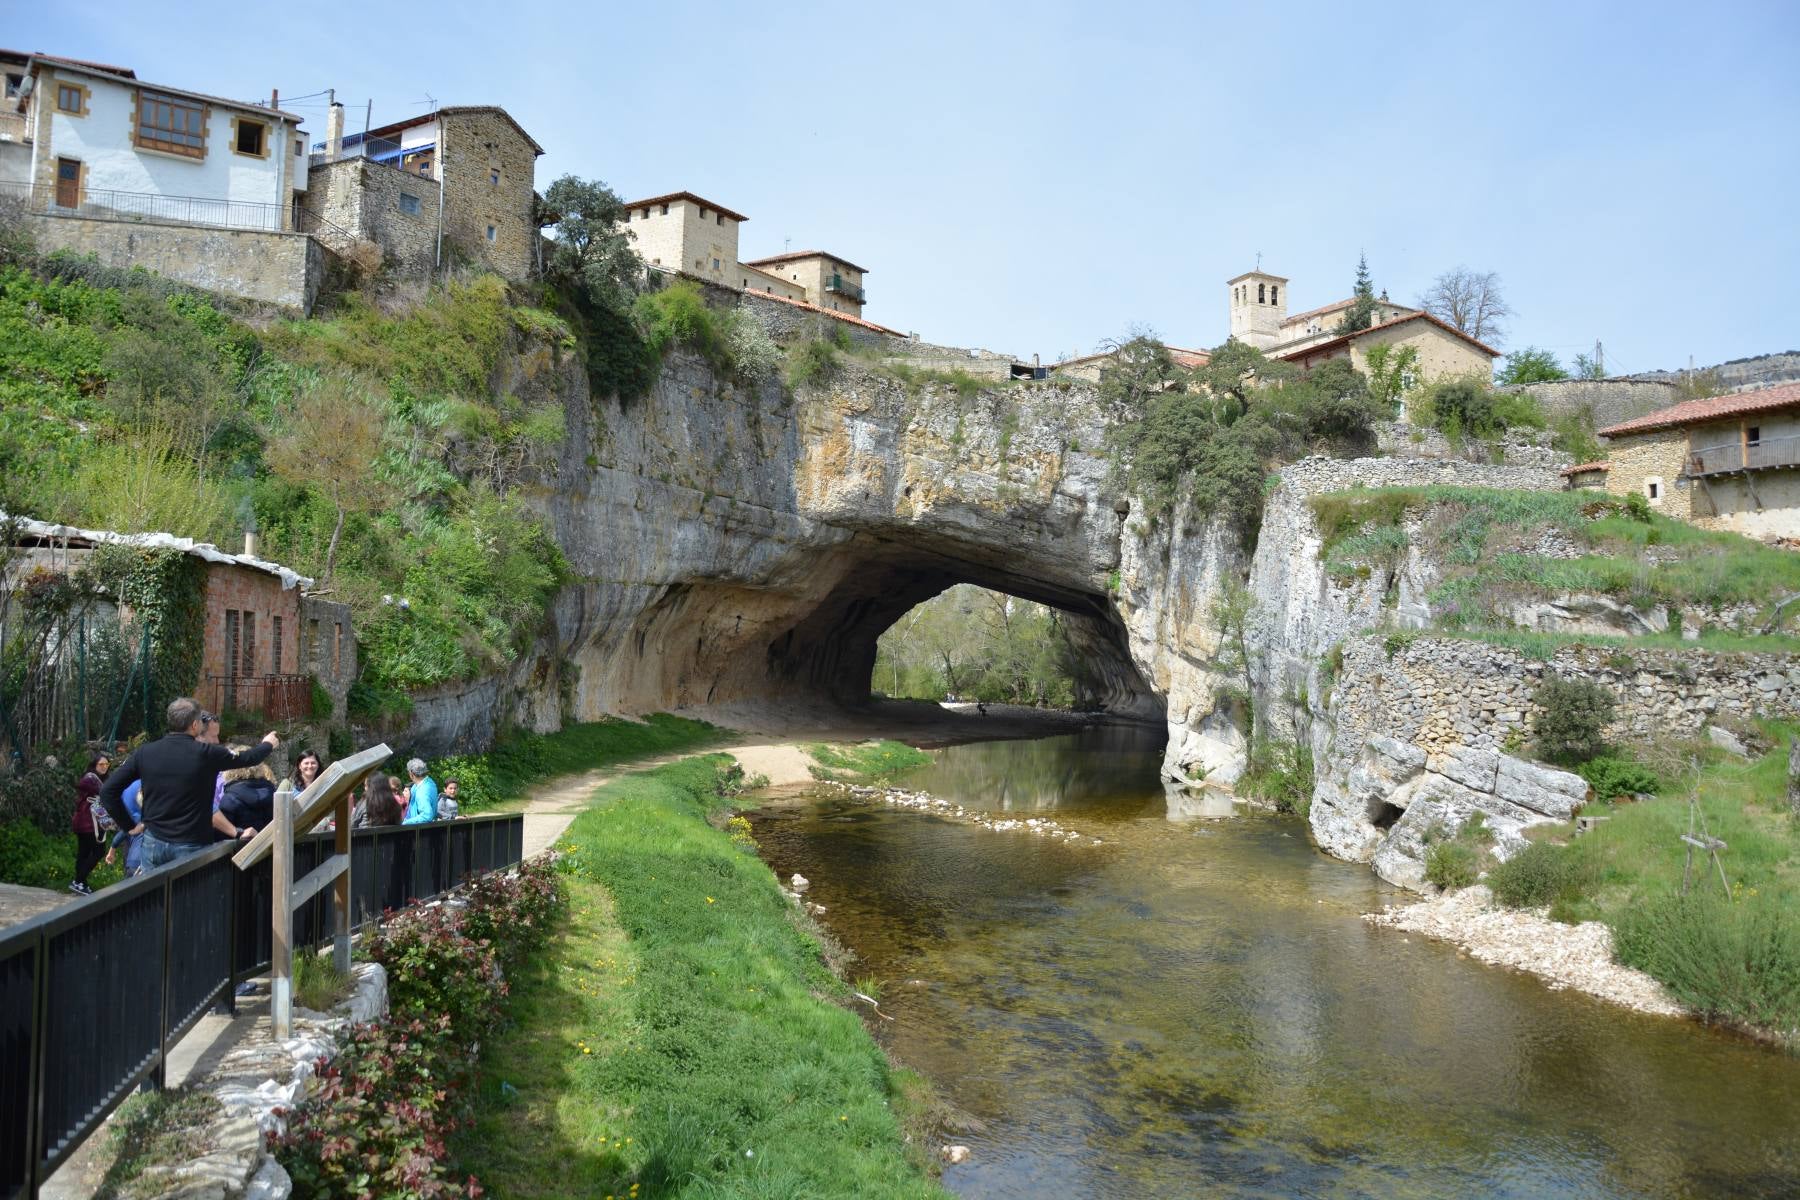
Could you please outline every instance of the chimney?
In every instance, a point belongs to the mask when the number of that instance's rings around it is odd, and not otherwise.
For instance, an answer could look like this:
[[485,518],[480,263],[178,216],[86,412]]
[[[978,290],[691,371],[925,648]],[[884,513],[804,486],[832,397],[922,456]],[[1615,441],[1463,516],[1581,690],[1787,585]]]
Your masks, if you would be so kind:
[[259,548],[256,530],[246,530],[244,536],[244,545],[243,556],[249,558],[257,558]]
[[271,89],[270,109],[279,109],[279,93],[278,89]]
[[345,111],[341,103],[333,102],[329,107],[326,122],[326,161],[335,161],[340,157],[342,152]]

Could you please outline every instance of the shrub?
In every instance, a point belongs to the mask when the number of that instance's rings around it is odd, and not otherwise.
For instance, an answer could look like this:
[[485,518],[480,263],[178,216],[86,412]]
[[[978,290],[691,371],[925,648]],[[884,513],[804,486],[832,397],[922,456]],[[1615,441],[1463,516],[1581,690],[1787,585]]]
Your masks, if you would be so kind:
[[802,387],[820,382],[834,373],[839,367],[839,350],[833,343],[820,339],[811,339],[797,343],[790,351],[786,375],[788,386],[797,390]]
[[409,1196],[421,1200],[482,1193],[473,1177],[458,1183],[447,1149],[447,1138],[466,1123],[475,1050],[496,1029],[507,990],[503,964],[516,964],[543,942],[564,899],[560,882],[547,856],[522,863],[514,874],[489,873],[467,886],[465,907],[440,906],[408,910],[378,929],[368,943],[371,957],[388,968],[390,1012],[388,1020],[355,1027],[319,1077],[320,1087],[288,1116],[288,1132],[268,1139],[295,1184],[295,1194],[328,1200],[376,1195]]
[[1489,872],[1487,880],[1497,901],[1508,908],[1535,908],[1559,902],[1571,903],[1583,898],[1597,881],[1597,873],[1592,862],[1576,848],[1559,846],[1545,842],[1533,842]]
[[1580,765],[1576,770],[1590,785],[1598,798],[1603,800],[1641,793],[1657,793],[1660,788],[1659,780],[1653,771],[1641,764],[1630,760],[1602,755]]
[[1800,1029],[1800,915],[1777,903],[1735,903],[1715,894],[1696,892],[1685,897],[1670,892],[1627,906],[1616,924],[1616,955],[1621,962],[1647,972],[1668,986],[1677,999],[1707,1015],[1790,1032]]
[[725,366],[729,362],[724,321],[709,308],[699,286],[688,280],[679,280],[662,289],[640,296],[635,305],[635,314],[643,330],[644,341],[656,355],[665,355],[678,345],[693,350],[715,366]]
[[780,367],[782,352],[760,321],[744,309],[737,309],[731,316],[727,325],[726,348],[734,370],[741,378],[753,381],[762,379],[772,374]]
[[1541,753],[1552,761],[1570,764],[1585,762],[1598,756],[1603,748],[1602,732],[1616,710],[1616,699],[1609,690],[1595,682],[1547,676],[1534,693],[1534,701],[1542,709],[1534,719],[1533,732]]
[[1428,881],[1447,891],[1466,887],[1475,882],[1478,872],[1479,854],[1475,847],[1466,841],[1452,839],[1436,842],[1427,848],[1425,860],[1425,876]]
[[62,765],[52,766],[41,763],[17,774],[0,775],[0,823],[23,822],[46,834],[68,833],[74,806],[75,786],[85,762],[79,763],[80,751],[64,755]]
[[1270,802],[1278,812],[1308,818],[1314,786],[1314,765],[1310,746],[1300,741],[1291,742],[1265,738],[1252,745],[1246,769],[1235,787],[1243,794]]

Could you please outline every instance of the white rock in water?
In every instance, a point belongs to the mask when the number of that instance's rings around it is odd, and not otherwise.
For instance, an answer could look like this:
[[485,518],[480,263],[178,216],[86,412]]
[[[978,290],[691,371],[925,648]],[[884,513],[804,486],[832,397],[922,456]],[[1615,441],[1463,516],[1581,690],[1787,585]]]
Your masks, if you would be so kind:
[[791,877],[790,881],[790,885],[793,890],[798,893],[804,893],[810,886],[810,881],[798,873],[794,873]]
[[965,1162],[971,1155],[969,1147],[962,1145],[947,1145],[941,1148],[941,1156],[945,1162],[954,1165]]
[[1740,739],[1728,730],[1715,725],[1707,728],[1706,733],[1709,740],[1715,745],[1732,754],[1742,757],[1749,757],[1749,751]]

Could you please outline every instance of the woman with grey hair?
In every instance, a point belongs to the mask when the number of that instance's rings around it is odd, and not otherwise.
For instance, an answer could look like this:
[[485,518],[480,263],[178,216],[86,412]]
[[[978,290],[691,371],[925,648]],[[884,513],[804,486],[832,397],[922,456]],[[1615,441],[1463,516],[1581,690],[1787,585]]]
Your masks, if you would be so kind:
[[436,783],[427,773],[426,762],[416,757],[408,761],[406,769],[411,782],[407,790],[407,803],[403,824],[409,825],[433,822],[438,819],[438,789]]

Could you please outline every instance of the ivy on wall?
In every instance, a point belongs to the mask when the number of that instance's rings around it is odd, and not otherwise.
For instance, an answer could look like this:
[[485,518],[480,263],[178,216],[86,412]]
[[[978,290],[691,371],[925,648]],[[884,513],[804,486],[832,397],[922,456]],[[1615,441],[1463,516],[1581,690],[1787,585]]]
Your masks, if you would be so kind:
[[148,706],[144,700],[142,679],[134,679],[119,731],[142,729],[153,734],[161,732],[160,711],[173,699],[191,692],[201,680],[206,622],[206,562],[170,549],[107,545],[96,548],[83,572],[93,584],[131,610],[138,635],[131,638],[134,648],[144,627],[150,631],[150,680]]

